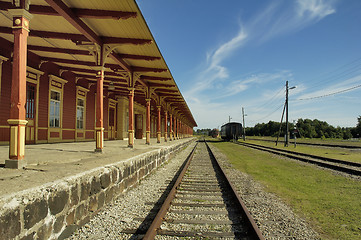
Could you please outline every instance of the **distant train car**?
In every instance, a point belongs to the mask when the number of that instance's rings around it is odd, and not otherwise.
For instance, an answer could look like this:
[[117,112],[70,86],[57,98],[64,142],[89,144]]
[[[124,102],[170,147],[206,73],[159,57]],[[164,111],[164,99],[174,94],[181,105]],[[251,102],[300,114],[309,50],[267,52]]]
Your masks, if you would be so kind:
[[241,123],[233,122],[229,122],[231,123],[224,124],[221,128],[221,138],[228,141],[232,139],[238,140],[242,135],[242,125]]

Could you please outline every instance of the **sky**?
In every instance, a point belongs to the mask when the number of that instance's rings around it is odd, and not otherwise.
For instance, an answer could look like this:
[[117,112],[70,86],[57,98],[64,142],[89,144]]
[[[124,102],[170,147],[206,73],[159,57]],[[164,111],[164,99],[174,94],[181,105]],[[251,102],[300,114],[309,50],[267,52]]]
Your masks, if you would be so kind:
[[242,123],[242,106],[245,113],[245,125],[251,127],[258,123],[266,123],[270,121],[280,121],[285,100],[286,81],[290,82],[288,88],[297,87],[289,90],[289,122],[300,118],[317,119],[325,121],[334,126],[353,127],[357,125],[357,119],[361,114],[361,0],[355,0],[217,0],[136,0],[179,89],[187,103],[199,128],[218,128],[230,120]]

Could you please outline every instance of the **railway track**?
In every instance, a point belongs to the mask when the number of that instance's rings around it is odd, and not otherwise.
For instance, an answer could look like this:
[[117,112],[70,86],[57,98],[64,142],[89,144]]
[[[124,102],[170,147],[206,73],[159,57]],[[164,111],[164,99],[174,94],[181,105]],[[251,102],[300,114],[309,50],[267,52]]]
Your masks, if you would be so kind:
[[150,226],[147,231],[142,233],[136,230],[128,230],[129,233],[134,233],[141,234],[142,239],[157,239],[157,235],[163,238],[168,236],[172,239],[176,238],[205,239],[264,239],[256,224],[239,196],[219,165],[213,154],[205,142],[199,142],[190,154],[174,179],[170,182],[174,182],[172,189],[168,188],[167,196],[158,202],[162,202],[161,206],[157,206],[157,213],[152,222],[146,225]]
[[[355,149],[361,149],[361,146],[354,145],[338,144],[317,143],[310,143],[298,141],[297,144],[298,145],[305,145],[314,146],[325,147],[338,148]],[[275,140],[265,139],[248,138],[246,138],[250,140],[261,141],[271,142],[275,143]],[[282,143],[284,143],[284,141],[282,140],[277,141],[281,144]],[[294,144],[294,142],[292,141],[290,141],[289,144]]]
[[250,143],[238,142],[235,143],[244,146],[253,148],[259,150],[266,151],[271,153],[280,155],[284,156],[301,161],[318,165],[327,168],[357,176],[361,176],[361,164],[359,163],[335,159],[319,156],[308,154],[296,152],[293,151],[264,146]]

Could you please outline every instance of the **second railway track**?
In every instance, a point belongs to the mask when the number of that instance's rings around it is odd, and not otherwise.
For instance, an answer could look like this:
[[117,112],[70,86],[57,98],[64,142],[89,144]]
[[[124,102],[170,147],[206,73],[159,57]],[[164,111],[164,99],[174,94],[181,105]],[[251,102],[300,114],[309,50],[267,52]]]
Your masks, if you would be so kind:
[[240,142],[236,142],[237,144],[252,148],[259,150],[266,151],[271,153],[280,155],[284,156],[304,162],[315,164],[323,167],[346,173],[357,176],[361,176],[361,164],[359,163],[341,160],[329,158],[308,154],[292,151],[281,149],[270,147],[255,144]]

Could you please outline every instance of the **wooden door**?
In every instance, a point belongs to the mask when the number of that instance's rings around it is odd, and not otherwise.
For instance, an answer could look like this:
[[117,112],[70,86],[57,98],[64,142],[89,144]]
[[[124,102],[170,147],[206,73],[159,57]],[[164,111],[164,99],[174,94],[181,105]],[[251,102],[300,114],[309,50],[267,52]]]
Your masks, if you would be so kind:
[[26,144],[34,144],[35,142],[35,128],[36,108],[36,85],[28,82],[27,84],[26,99],[26,119],[28,122],[26,128]]
[[116,138],[116,119],[115,108],[111,107],[109,109],[109,117],[108,134],[108,139],[113,140]]
[[135,138],[138,139],[142,139],[143,137],[143,118],[142,114],[135,114]]

